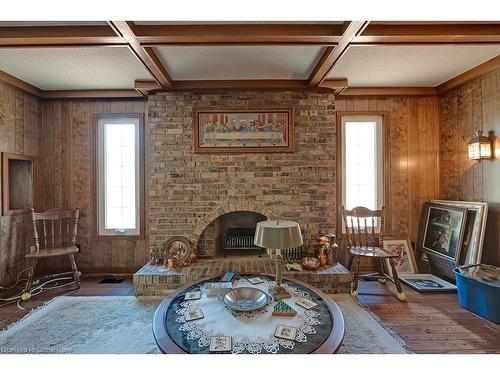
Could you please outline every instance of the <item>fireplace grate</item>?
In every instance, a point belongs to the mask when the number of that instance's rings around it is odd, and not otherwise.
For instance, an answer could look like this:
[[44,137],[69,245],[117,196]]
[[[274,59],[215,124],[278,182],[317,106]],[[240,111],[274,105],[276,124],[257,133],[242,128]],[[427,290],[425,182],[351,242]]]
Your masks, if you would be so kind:
[[245,251],[257,251],[260,256],[264,249],[258,246],[254,245],[255,228],[230,228],[225,231],[223,235],[223,247],[224,257],[226,257],[228,252]]
[[[224,257],[226,257],[228,252],[247,251],[257,251],[260,257],[264,250],[263,248],[254,245],[255,228],[230,228],[223,233],[223,249]],[[283,249],[282,254],[285,261],[300,261],[306,254],[306,246],[304,245],[299,247],[290,249]]]

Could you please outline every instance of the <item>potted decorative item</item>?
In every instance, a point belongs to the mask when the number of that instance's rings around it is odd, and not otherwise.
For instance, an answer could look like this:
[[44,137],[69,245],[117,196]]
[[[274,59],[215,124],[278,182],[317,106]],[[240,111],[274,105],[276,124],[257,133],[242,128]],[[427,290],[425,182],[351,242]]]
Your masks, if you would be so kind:
[[317,270],[320,266],[320,260],[316,259],[318,258],[310,257],[306,257],[302,258],[302,267],[308,270]]
[[327,264],[332,265],[336,265],[338,261],[338,246],[336,242],[336,235],[332,233],[326,235],[330,240],[330,249],[328,253],[327,262]]
[[328,254],[330,251],[330,239],[328,236],[322,235],[321,236],[317,235],[315,240],[318,247],[319,248],[318,255],[319,260],[322,267],[326,265],[327,264],[327,260]]

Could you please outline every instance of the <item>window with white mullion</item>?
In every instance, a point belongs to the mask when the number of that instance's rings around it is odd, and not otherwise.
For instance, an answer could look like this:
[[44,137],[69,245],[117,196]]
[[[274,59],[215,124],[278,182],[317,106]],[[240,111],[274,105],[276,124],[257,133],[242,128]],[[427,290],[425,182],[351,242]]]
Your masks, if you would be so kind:
[[343,152],[342,165],[343,176],[342,181],[342,203],[345,208],[349,210],[358,206],[366,207],[372,210],[379,209],[383,204],[383,166],[382,156],[383,147],[382,116],[342,116],[342,148]]
[[139,206],[140,200],[139,175],[139,118],[119,118],[111,117],[109,118],[99,118],[98,123],[99,151],[99,234],[104,235],[136,235],[140,234]]

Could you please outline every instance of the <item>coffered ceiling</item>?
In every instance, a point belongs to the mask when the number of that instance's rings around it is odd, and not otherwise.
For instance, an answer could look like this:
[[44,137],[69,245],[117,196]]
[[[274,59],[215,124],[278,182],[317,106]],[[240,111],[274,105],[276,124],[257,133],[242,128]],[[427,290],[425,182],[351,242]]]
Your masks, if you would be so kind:
[[405,45],[401,46],[387,45],[378,45],[374,46],[351,46],[345,54],[329,73],[328,77],[348,77],[350,87],[435,87],[466,71],[475,67],[499,55],[500,51],[500,45]]
[[357,88],[422,88],[425,93],[432,92],[434,88],[482,64],[486,68],[477,68],[482,73],[500,66],[500,23],[488,22],[379,22],[357,21],[301,22],[190,22],[144,21],[20,22],[0,22],[0,79],[14,85],[18,84],[41,96],[74,96],[94,90],[107,90],[101,95],[113,95],[113,89],[121,95],[143,95],[152,90],[235,88],[330,89],[338,93]]
[[148,80],[152,79],[149,72],[127,47],[100,48],[96,47],[70,48],[20,48],[0,49],[0,69],[37,87],[42,90],[83,90],[116,89],[129,89],[134,87],[134,81],[138,79],[143,80]]
[[173,80],[256,80],[267,79],[304,80],[308,78],[326,48],[319,46],[183,46],[161,47],[155,48],[162,62]]

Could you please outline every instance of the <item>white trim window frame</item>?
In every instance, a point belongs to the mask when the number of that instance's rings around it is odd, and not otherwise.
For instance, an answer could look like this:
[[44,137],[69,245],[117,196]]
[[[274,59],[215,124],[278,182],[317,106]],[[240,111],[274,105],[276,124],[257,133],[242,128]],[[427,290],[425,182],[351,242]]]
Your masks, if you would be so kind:
[[363,206],[373,210],[380,209],[384,203],[384,175],[383,164],[384,146],[383,115],[344,115],[341,117],[342,151],[342,205],[348,210],[352,209],[357,206]]
[[97,146],[98,160],[97,182],[98,192],[98,235],[103,236],[139,236],[141,232],[140,206],[141,202],[140,196],[141,192],[140,183],[141,169],[140,156],[140,119],[136,117],[103,116],[98,118],[97,125],[97,132],[98,142]]

